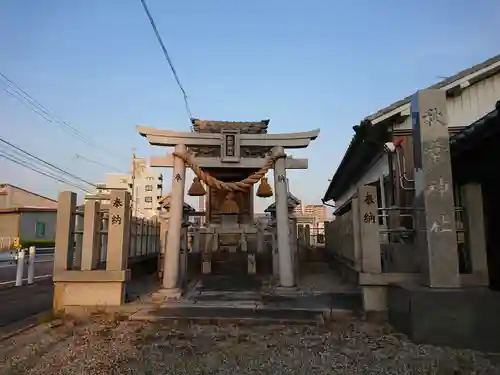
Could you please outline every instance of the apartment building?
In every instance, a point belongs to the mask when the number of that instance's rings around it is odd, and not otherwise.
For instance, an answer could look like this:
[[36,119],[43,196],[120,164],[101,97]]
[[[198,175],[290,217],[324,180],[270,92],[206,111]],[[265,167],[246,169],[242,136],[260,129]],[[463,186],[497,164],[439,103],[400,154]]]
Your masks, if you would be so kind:
[[152,168],[147,166],[147,159],[139,158],[135,158],[132,167],[132,171],[130,174],[124,173],[111,173],[107,174],[106,183],[96,184],[96,194],[104,194],[109,193],[113,190],[126,190],[130,192],[132,196],[132,208],[134,216],[150,218],[159,214],[159,201],[162,197],[163,185],[163,176]]
[[294,214],[297,216],[304,216],[311,217],[315,218],[317,222],[322,222],[326,221],[328,216],[327,207],[323,205],[307,204],[300,203],[294,210]]
[[55,241],[55,232],[57,213],[57,201],[14,185],[6,183],[0,183],[0,251],[10,249],[15,238],[19,238],[22,244],[30,243],[40,245],[43,243],[47,244]]
[[312,244],[323,243],[324,231],[324,223],[327,219],[328,214],[327,207],[323,205],[307,204],[300,203],[299,205],[295,207],[293,212],[297,220],[297,225],[301,225],[309,228],[310,234],[310,240]]

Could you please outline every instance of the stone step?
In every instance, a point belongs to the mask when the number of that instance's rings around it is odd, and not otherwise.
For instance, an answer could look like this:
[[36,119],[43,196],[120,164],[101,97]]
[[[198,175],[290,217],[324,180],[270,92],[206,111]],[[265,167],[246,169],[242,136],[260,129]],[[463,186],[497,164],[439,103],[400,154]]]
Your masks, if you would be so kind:
[[279,309],[261,309],[230,307],[216,307],[180,306],[178,307],[162,307],[154,309],[145,309],[138,312],[131,316],[130,320],[157,321],[163,321],[182,320],[196,322],[214,322],[237,323],[242,322],[256,324],[282,323],[299,324],[323,324],[325,313],[318,311],[301,310]]
[[303,262],[301,265],[302,272],[315,273],[320,273],[331,272],[330,269],[329,263],[325,261],[306,261],[308,262]]

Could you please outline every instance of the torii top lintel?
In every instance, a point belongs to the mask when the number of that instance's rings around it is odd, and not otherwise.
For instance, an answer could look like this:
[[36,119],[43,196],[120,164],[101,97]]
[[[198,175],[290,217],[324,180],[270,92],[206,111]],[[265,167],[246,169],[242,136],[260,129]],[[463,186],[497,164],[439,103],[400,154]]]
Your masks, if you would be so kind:
[[[144,126],[137,126],[138,133],[147,138],[150,144],[159,146],[172,147],[178,144],[183,144],[189,147],[198,146],[220,146],[222,141],[223,133],[215,132],[206,133],[196,132],[178,132],[153,128]],[[243,133],[238,134],[238,139],[241,146],[266,147],[271,147],[280,146],[286,149],[307,148],[311,140],[315,140],[319,136],[320,130],[316,129],[311,131],[292,133],[265,134],[259,133],[255,134]]]

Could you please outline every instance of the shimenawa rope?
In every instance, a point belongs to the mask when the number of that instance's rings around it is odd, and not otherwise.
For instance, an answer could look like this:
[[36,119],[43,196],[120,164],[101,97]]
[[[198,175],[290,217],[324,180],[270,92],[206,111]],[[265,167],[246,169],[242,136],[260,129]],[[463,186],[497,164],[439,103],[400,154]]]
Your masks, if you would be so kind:
[[184,153],[174,152],[173,155],[182,159],[193,171],[197,177],[211,187],[228,191],[245,191],[258,182],[266,175],[269,170],[279,158],[286,156],[284,155],[271,155],[267,157],[262,167],[256,172],[241,181],[235,182],[223,182],[203,171],[196,163],[194,156],[188,152]]

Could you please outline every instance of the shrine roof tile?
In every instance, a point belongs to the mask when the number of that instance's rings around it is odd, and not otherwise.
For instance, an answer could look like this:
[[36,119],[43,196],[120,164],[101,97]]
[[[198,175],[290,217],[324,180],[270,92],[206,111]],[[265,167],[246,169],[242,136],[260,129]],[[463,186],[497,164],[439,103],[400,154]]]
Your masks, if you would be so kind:
[[263,120],[256,122],[221,121],[207,120],[203,120],[192,118],[191,120],[193,127],[193,131],[201,133],[219,133],[223,130],[238,130],[242,133],[253,134],[266,134],[268,126],[270,120]]

